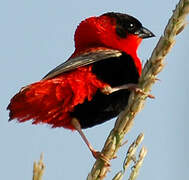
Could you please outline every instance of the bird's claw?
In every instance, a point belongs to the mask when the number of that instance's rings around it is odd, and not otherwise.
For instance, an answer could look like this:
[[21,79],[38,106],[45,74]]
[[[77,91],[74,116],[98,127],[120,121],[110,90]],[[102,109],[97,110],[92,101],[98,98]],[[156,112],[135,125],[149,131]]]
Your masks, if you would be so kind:
[[103,160],[106,166],[110,166],[110,160],[102,153],[98,151],[93,151],[95,150],[91,151],[93,156],[95,159],[99,159]]
[[145,92],[141,89],[140,88],[136,88],[133,90],[137,93],[139,93],[143,95],[146,95],[148,98],[155,99],[155,98],[156,97],[151,94]]

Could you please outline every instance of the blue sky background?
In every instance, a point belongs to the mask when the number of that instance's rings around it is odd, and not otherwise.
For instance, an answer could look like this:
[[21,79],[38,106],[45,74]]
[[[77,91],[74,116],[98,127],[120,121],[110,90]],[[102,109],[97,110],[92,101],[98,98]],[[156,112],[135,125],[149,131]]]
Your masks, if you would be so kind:
[[[15,179],[23,180],[32,178],[32,168],[34,160],[38,160],[41,152],[44,152],[44,161],[46,165],[44,180],[81,179],[85,179],[95,161],[77,133],[62,128],[56,129],[51,129],[46,125],[40,125],[34,126],[29,122],[21,124],[14,122],[8,122],[8,113],[6,109],[10,99],[22,87],[33,82],[40,80],[50,70],[64,61],[70,56],[74,49],[73,38],[74,32],[79,22],[87,17],[95,15],[99,15],[105,12],[112,11],[127,13],[136,17],[157,36],[152,39],[144,40],[139,49],[138,53],[140,58],[144,62],[148,59],[164,28],[178,0],[165,0],[153,1],[149,0],[137,1],[130,1],[122,0],[112,1],[100,0],[90,1],[82,0],[84,1],[36,0],[29,1],[21,0],[14,1],[8,0],[1,2],[0,8],[0,78],[1,86],[0,90],[1,94],[0,115],[0,179],[4,179],[8,180]],[[163,71],[158,77],[161,81],[156,83],[152,90],[152,94],[156,96],[155,100],[148,99],[144,109],[137,117],[132,131],[127,135],[126,139],[131,143],[140,132],[144,132],[145,138],[143,143],[148,149],[148,153],[140,173],[139,179],[151,179],[155,180],[166,179],[176,180],[189,178],[188,172],[189,170],[189,142],[188,138],[189,118],[188,108],[189,92],[188,74],[189,64],[189,27],[187,27],[177,38],[176,44],[166,59],[166,65]],[[89,140],[96,149],[100,151],[109,132],[113,127],[115,120],[111,121],[84,131]],[[118,158],[112,161],[111,171],[106,178],[111,179],[115,173],[121,169],[123,161],[128,145],[125,145],[118,153]]]

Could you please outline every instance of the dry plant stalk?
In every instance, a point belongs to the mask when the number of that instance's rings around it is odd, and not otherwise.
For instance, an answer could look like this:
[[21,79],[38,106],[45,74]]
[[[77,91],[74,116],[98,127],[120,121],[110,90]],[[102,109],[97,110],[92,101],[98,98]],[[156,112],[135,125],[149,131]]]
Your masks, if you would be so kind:
[[[189,12],[189,0],[180,0],[175,9],[172,16],[169,21],[164,31],[164,33],[161,37],[152,54],[150,58],[146,63],[143,69],[143,71],[139,81],[139,86],[144,92],[149,93],[153,84],[155,83],[157,74],[163,69],[164,65],[164,61],[165,57],[173,46],[175,42],[176,35],[180,33],[184,28],[186,24],[185,20],[186,16]],[[132,92],[129,99],[128,104],[125,110],[121,113],[116,122],[114,127],[111,131],[106,141],[101,153],[106,157],[106,159],[110,161],[114,157],[116,156],[116,153],[120,147],[123,139],[126,133],[130,130],[132,126],[136,115],[142,108],[147,97],[146,95],[138,94]],[[104,179],[109,169],[106,162],[102,159],[97,159],[92,169],[87,178],[87,180],[100,180]],[[132,177],[131,176],[130,180],[136,179]],[[139,165],[140,167],[140,162]],[[131,175],[132,176],[132,172]]]
[[123,164],[123,170],[119,171],[115,176],[113,179],[114,180],[122,180],[124,174],[129,167],[129,166],[133,161],[134,163],[134,167],[133,165],[132,171],[130,175],[129,180],[135,180],[138,175],[140,167],[141,167],[145,156],[147,152],[146,148],[142,147],[142,149],[141,149],[138,157],[138,161],[136,158],[136,151],[139,145],[140,145],[144,138],[144,134],[142,133],[140,133],[137,138],[130,146],[127,152],[126,157]]
[[139,158],[136,162],[134,166],[130,175],[129,180],[134,180],[138,177],[139,171],[143,163],[143,161],[147,153],[147,149],[145,147],[141,147],[143,148],[141,149],[139,154]]
[[33,169],[33,176],[32,180],[42,180],[42,177],[44,173],[45,166],[43,162],[43,152],[40,157],[40,160],[38,162],[34,162]]

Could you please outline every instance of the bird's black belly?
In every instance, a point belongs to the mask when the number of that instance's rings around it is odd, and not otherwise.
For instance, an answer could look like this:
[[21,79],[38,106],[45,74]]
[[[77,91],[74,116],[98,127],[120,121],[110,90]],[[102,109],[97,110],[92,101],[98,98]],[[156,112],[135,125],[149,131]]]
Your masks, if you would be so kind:
[[[127,104],[130,93],[130,91],[126,90],[121,90],[108,95],[103,94],[99,89],[91,101],[85,100],[85,102],[76,106],[71,114],[72,117],[76,117],[80,123],[82,128],[86,128],[91,127],[95,125],[100,124],[112,118],[117,116],[123,110]],[[112,87],[118,86],[130,83],[138,83],[139,75],[135,66],[133,59],[127,54],[123,53],[120,57],[106,59],[95,63],[93,65],[92,71],[99,79],[107,83]]]

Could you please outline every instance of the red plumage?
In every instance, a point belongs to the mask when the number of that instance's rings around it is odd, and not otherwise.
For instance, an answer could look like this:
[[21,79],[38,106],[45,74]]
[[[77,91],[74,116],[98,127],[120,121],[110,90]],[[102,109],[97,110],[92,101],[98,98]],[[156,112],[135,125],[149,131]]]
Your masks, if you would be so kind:
[[86,98],[89,101],[91,101],[93,96],[98,89],[104,88],[107,84],[100,81],[91,71],[91,66],[84,66],[86,67],[81,67],[71,72],[65,73],[64,75],[60,75],[52,79],[46,80],[42,80],[25,87],[17,94],[13,97],[9,106],[8,107],[11,111],[10,118],[12,119],[17,118],[19,122],[24,122],[28,120],[33,119],[33,124],[44,123],[50,124],[53,127],[63,127],[71,129],[75,129],[71,123],[70,124],[71,119],[70,114],[74,109],[75,106],[83,103]]
[[80,23],[76,30],[74,38],[75,42],[75,48],[76,48],[74,53],[73,56],[77,56],[82,54],[88,49],[90,49],[90,51],[94,51],[100,48],[109,48],[119,50],[125,52],[130,55],[131,55],[138,71],[140,75],[142,71],[142,65],[140,60],[137,55],[137,51],[138,47],[142,41],[142,37],[141,39],[138,35],[128,33],[126,38],[120,38],[116,33],[116,20],[115,18],[111,18],[107,16],[101,15],[103,16],[88,18]]
[[127,85],[137,84],[142,70],[141,62],[137,55],[137,49],[143,39],[155,36],[151,32],[142,26],[142,24],[135,18],[126,14],[116,13],[106,13],[98,17],[91,17],[81,22],[75,33],[75,50],[71,57],[64,63],[60,65],[51,71],[40,81],[27,86],[21,89],[11,100],[7,108],[9,111],[10,120],[16,119],[20,122],[24,122],[28,120],[33,120],[33,124],[44,123],[51,125],[53,127],[64,127],[72,130],[76,129],[80,134],[95,158],[99,155],[92,147],[82,132],[81,128],[87,128],[104,122],[118,115],[124,109],[127,104],[130,93]]

